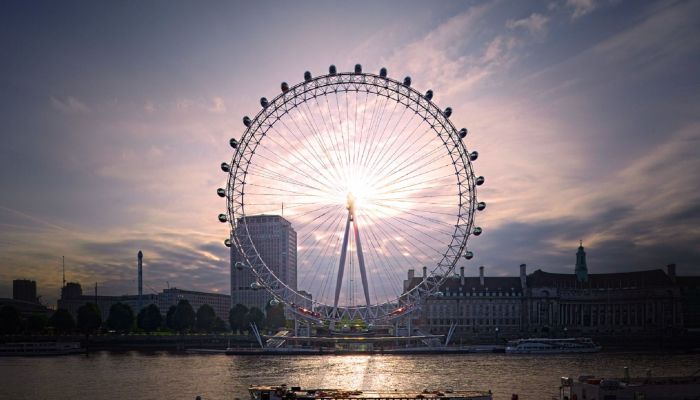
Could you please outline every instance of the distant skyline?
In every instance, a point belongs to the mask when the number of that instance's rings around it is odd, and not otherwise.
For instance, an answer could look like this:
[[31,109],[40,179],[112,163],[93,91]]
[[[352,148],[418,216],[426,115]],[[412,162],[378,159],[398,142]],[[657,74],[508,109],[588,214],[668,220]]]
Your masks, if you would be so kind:
[[519,263],[553,272],[573,272],[579,239],[585,243],[590,273],[660,268],[676,262],[679,275],[700,274],[700,3],[689,1],[562,0],[547,2],[338,2],[106,3],[82,2],[48,3],[4,2],[0,12],[0,297],[11,297],[12,278],[36,279],[39,295],[53,304],[61,286],[61,256],[66,256],[66,278],[91,288],[96,281],[105,294],[136,293],[136,252],[144,251],[144,292],[169,286],[229,294],[229,252],[222,244],[228,230],[215,219],[225,206],[214,190],[226,183],[218,165],[232,156],[226,141],[243,133],[242,117],[258,112],[260,96],[275,97],[281,81],[301,82],[305,69],[321,75],[331,63],[346,71],[359,62],[367,72],[386,67],[393,78],[411,75],[415,89],[434,90],[437,105],[454,108],[453,123],[470,128],[470,146],[481,154],[475,168],[488,182],[479,193],[489,208],[477,218],[485,233],[469,242],[477,257],[464,265],[471,276],[484,264],[487,275],[517,275]]

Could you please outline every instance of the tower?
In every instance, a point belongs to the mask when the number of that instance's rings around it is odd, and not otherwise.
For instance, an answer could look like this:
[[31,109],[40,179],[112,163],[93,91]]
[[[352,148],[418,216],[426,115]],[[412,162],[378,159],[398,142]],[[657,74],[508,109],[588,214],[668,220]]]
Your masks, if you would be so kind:
[[137,313],[138,311],[139,313],[142,308],[142,298],[143,292],[142,288],[143,284],[142,265],[143,255],[142,251],[139,250],[138,255],[137,253],[138,271],[138,308]]
[[586,261],[586,254],[583,246],[580,240],[580,245],[576,254],[576,259],[575,272],[578,282],[583,283],[588,281],[588,273]]

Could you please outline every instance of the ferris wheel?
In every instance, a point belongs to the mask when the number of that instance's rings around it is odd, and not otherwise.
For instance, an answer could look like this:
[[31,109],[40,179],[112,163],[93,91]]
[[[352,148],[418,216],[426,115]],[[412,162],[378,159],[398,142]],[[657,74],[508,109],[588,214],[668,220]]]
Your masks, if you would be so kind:
[[[295,85],[281,84],[281,93],[271,100],[260,98],[261,109],[254,118],[244,117],[245,130],[240,139],[229,139],[234,152],[231,163],[221,163],[222,170],[228,174],[227,188],[218,188],[217,194],[227,200],[227,213],[219,215],[219,221],[230,224],[230,238],[224,242],[240,255],[239,265],[255,275],[254,289],[265,289],[272,295],[274,303],[282,303],[302,317],[320,322],[335,322],[359,319],[369,323],[391,320],[413,311],[425,297],[442,295],[437,288],[452,274],[460,258],[470,259],[475,255],[466,247],[469,237],[483,232],[474,222],[475,213],[485,209],[486,203],[477,200],[477,186],[484,184],[484,177],[474,175],[472,164],[478,157],[477,151],[469,152],[465,144],[467,129],[456,129],[450,121],[451,108],[440,109],[433,101],[432,90],[421,93],[412,88],[410,76],[401,81],[389,78],[384,67],[376,74],[364,72],[358,63],[352,72],[339,72],[332,64],[327,74],[315,77],[307,71],[302,82]],[[251,235],[253,217],[281,215],[296,232],[297,282],[283,280],[257,248],[262,244]],[[420,279],[406,280],[408,270],[423,271]]]

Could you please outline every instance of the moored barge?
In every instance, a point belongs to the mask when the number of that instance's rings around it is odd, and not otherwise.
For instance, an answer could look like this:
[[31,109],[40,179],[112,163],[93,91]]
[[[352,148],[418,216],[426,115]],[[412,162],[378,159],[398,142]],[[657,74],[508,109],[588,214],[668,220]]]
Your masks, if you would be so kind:
[[492,400],[492,396],[491,392],[440,390],[426,390],[418,392],[384,391],[368,391],[333,389],[303,389],[300,387],[289,387],[286,385],[278,386],[252,386],[248,389],[252,400],[334,400],[338,399],[347,400],[428,400],[434,399],[447,400]]

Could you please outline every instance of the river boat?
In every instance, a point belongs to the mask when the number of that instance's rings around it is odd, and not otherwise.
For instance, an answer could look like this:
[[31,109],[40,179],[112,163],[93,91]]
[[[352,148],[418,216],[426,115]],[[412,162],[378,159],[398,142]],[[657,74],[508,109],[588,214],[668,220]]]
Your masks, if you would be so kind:
[[286,385],[278,386],[250,386],[249,391],[252,400],[334,400],[338,399],[349,400],[357,399],[360,400],[419,400],[430,399],[453,400],[492,400],[492,396],[491,392],[439,390],[432,391],[426,390],[421,392],[383,391],[368,391],[333,389],[303,389],[300,387],[289,387]]
[[548,354],[571,353],[588,353],[597,352],[601,350],[600,346],[594,343],[592,339],[588,338],[561,338],[557,339],[549,338],[532,338],[528,339],[521,339],[509,341],[504,352],[514,354]]
[[700,376],[664,377],[651,377],[650,372],[647,377],[639,378],[602,378],[589,375],[580,376],[575,380],[569,377],[561,377],[559,400],[609,399],[614,400],[679,400],[700,399]]
[[84,353],[85,349],[81,347],[80,342],[14,342],[12,343],[8,343],[0,344],[0,356],[48,356]]

